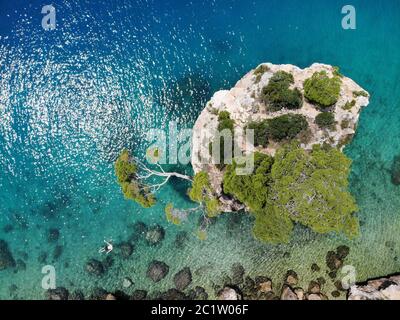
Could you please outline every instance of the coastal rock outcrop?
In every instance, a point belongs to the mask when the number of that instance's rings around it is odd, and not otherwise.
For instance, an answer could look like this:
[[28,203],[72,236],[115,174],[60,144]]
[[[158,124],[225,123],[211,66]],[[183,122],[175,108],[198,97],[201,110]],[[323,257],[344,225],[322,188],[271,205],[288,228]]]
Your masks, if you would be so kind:
[[[350,142],[355,133],[361,109],[369,104],[369,94],[351,79],[340,74],[337,68],[324,64],[316,63],[305,69],[301,69],[293,65],[276,65],[269,63],[264,63],[248,73],[231,89],[216,92],[201,113],[194,125],[192,141],[193,145],[191,162],[195,173],[203,171],[209,174],[211,186],[219,201],[219,208],[221,212],[229,212],[247,209],[244,205],[223,193],[222,188],[223,173],[213,161],[210,152],[210,146],[219,132],[219,115],[224,112],[229,114],[229,121],[232,121],[234,132],[243,132],[249,123],[259,123],[285,115],[301,117],[307,122],[308,129],[295,137],[300,141],[302,149],[311,150],[314,144],[323,145],[328,144],[341,149]],[[323,74],[328,77],[340,79],[340,85],[338,99],[331,105],[322,107],[306,97],[305,82],[316,74]],[[280,72],[288,74],[293,78],[286,98],[300,107],[289,109],[285,107],[278,109],[268,108],[263,95],[272,78]],[[273,156],[282,143],[278,141],[269,141],[267,145],[255,146],[244,139],[237,144],[242,154],[247,155],[255,150]],[[329,126],[321,126],[327,121],[331,122]],[[323,97],[329,101],[329,94]]]
[[400,300],[400,275],[397,275],[386,278],[382,278],[368,281],[366,284],[354,285],[350,288],[348,295],[348,300]]

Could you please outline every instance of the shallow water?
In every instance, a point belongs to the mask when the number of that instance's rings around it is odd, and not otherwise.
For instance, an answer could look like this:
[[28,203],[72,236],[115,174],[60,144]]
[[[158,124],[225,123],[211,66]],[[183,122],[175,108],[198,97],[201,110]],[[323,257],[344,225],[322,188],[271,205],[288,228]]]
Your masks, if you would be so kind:
[[[57,29],[46,33],[41,27],[41,1],[17,1],[0,3],[0,238],[7,241],[15,259],[24,261],[26,269],[0,271],[0,299],[38,299],[44,297],[41,270],[44,264],[55,265],[58,284],[72,291],[80,288],[87,296],[95,286],[111,290],[122,289],[122,279],[128,275],[135,284],[126,293],[139,289],[159,291],[172,287],[172,276],[184,266],[192,268],[194,285],[203,285],[211,295],[213,282],[220,284],[235,262],[240,262],[250,275],[268,275],[278,285],[287,269],[295,269],[300,276],[302,285],[325,273],[325,268],[317,275],[309,269],[314,261],[323,267],[326,253],[343,243],[352,248],[347,263],[356,266],[358,281],[400,271],[400,188],[391,184],[389,171],[394,156],[400,154],[400,101],[400,37],[400,4],[396,1],[352,1],[357,10],[357,30],[347,32],[341,28],[341,1],[235,1],[95,1],[53,1],[57,11]],[[145,133],[152,128],[166,128],[168,121],[175,120],[182,126],[190,128],[206,102],[217,89],[229,88],[250,69],[266,61],[274,63],[289,63],[305,67],[317,61],[340,66],[342,73],[354,80],[371,93],[371,103],[362,113],[356,137],[344,152],[353,159],[351,189],[359,204],[362,235],[353,242],[337,235],[322,236],[298,227],[290,245],[273,246],[259,243],[251,237],[251,217],[237,215],[224,215],[209,229],[207,241],[199,241],[196,236],[197,217],[192,217],[182,228],[166,224],[163,208],[168,201],[184,208],[191,205],[185,195],[185,187],[173,181],[158,194],[159,205],[147,211],[123,199],[113,175],[113,160],[124,146],[141,155],[146,148]],[[97,252],[105,238],[123,242],[132,236],[131,224],[141,220],[150,225],[158,223],[166,228],[166,237],[161,246],[150,247],[141,240],[136,243],[135,253],[126,261],[114,255],[114,264],[104,277],[97,278],[87,274],[83,268],[89,258],[103,259]],[[148,263],[154,259],[165,261],[170,267],[169,276],[157,284],[151,283],[145,276]],[[59,243],[49,243],[47,233],[50,228],[60,229]],[[182,231],[188,232],[183,247],[176,247],[175,238]],[[62,245],[62,254],[55,260],[53,256],[56,245]],[[191,172],[190,166],[177,168],[183,172]],[[43,254],[47,255],[46,261],[37,261]],[[333,285],[328,282],[326,292]],[[3,228],[12,225],[12,231]]]

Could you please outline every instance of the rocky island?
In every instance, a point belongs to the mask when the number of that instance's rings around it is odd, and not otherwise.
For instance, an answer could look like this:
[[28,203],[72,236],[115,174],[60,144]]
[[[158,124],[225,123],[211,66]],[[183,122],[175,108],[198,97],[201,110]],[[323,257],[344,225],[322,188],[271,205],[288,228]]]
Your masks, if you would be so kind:
[[[207,196],[197,200],[205,201],[208,208],[212,205],[211,216],[217,212],[229,212],[243,210],[253,213],[257,217],[254,232],[257,238],[269,242],[287,242],[293,223],[300,223],[310,227],[317,232],[342,231],[351,237],[357,234],[358,222],[353,214],[358,210],[353,198],[347,191],[347,179],[351,161],[340,152],[354,138],[361,109],[369,104],[369,94],[354,81],[342,75],[337,67],[316,63],[304,70],[292,65],[274,65],[266,62],[248,73],[230,90],[218,91],[207,104],[194,125],[193,137],[192,165],[196,175],[201,175],[208,185]],[[218,134],[224,129],[233,132],[244,132],[249,129],[254,130],[254,141],[236,144],[244,156],[255,155],[255,173],[246,178],[233,173],[239,166],[234,158],[223,155],[226,141]],[[216,146],[220,148],[221,160],[225,163],[215,162],[210,150]],[[323,218],[332,220],[320,223],[311,221],[322,211]],[[273,227],[275,230],[266,235],[264,230]],[[329,192],[337,199],[329,199]],[[340,210],[334,211],[339,206]]]

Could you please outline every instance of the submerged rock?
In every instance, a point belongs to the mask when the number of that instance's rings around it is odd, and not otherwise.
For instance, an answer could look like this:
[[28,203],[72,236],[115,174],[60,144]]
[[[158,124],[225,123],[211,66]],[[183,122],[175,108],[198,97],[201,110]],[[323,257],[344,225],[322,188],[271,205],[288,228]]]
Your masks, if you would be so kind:
[[16,265],[16,263],[10,250],[6,241],[2,240],[0,240],[0,271],[10,268],[14,268]]
[[63,252],[63,246],[59,245],[58,245],[54,248],[53,253],[53,259],[55,260],[59,259],[60,255],[61,256]]
[[182,292],[176,289],[172,288],[163,293],[160,294],[158,298],[161,300],[180,300],[180,301],[184,300],[188,300],[188,297]]
[[70,293],[69,300],[85,300],[85,297],[82,291],[78,290],[74,291],[71,295]]
[[102,288],[95,288],[89,298],[89,300],[105,300],[108,294],[108,292]]
[[281,300],[298,300],[298,296],[296,294],[289,285],[284,285],[282,289],[281,298]]
[[186,289],[190,284],[192,281],[192,275],[190,269],[187,267],[186,267],[177,273],[175,275],[173,279],[175,286],[178,290],[182,291]]
[[46,291],[46,299],[51,300],[68,300],[69,294],[68,290],[67,289],[63,287],[61,287],[54,289],[50,289]]
[[60,234],[59,230],[56,228],[51,228],[50,230],[49,228],[48,235],[48,242],[52,243],[53,242],[57,242],[59,238]]
[[145,300],[147,297],[147,291],[143,290],[135,290],[132,295],[131,298],[131,300]]
[[232,271],[232,282],[236,285],[241,285],[244,281],[245,270],[243,266],[239,263],[235,263],[232,267],[231,269]]
[[311,267],[311,270],[314,272],[319,272],[320,271],[320,267],[315,263],[313,263]]
[[286,278],[285,283],[289,285],[289,286],[293,286],[297,285],[298,281],[298,276],[296,272],[292,270],[288,270],[286,274]]
[[176,235],[174,243],[176,247],[176,248],[180,249],[184,248],[184,247],[186,243],[189,239],[189,236],[187,232],[185,231],[181,231]]
[[343,260],[347,258],[347,257],[350,252],[350,248],[347,246],[344,245],[337,247],[336,253],[337,251],[337,257],[338,255],[339,259]]
[[343,262],[340,258],[340,257],[337,253],[333,251],[329,251],[326,256],[326,263],[328,267],[331,271],[336,271],[343,266]]
[[227,301],[240,300],[243,298],[238,290],[231,287],[224,287],[218,294],[218,300],[225,300]]
[[154,282],[158,282],[162,280],[168,274],[169,270],[169,266],[163,262],[155,260],[153,260],[149,265],[147,272],[147,277],[154,281]]
[[101,261],[99,261],[95,259],[90,259],[86,264],[85,269],[87,272],[96,276],[100,276],[104,274],[105,273],[105,269]]
[[340,297],[341,294],[340,291],[334,290],[336,291],[332,291],[331,293],[332,297],[336,298]]
[[188,295],[190,300],[207,300],[208,298],[208,294],[204,288],[199,286],[196,286],[194,289],[190,290]]
[[133,253],[134,251],[134,246],[128,242],[123,242],[116,245],[118,252],[121,256],[122,258],[126,259],[130,257]]
[[308,288],[308,293],[315,294],[321,293],[320,292],[321,288],[319,283],[315,281],[311,281]]
[[161,243],[165,236],[165,232],[163,227],[159,225],[155,225],[155,226],[150,227],[146,233],[146,237],[145,237],[148,244],[153,246],[158,244]]
[[138,221],[131,225],[132,233],[130,240],[131,242],[135,242],[139,240],[140,238],[145,237],[145,235],[148,229],[147,225],[144,222]]
[[123,283],[122,284],[123,288],[128,288],[132,286],[133,285],[133,281],[129,278],[127,277],[123,279]]
[[399,186],[400,184],[400,155],[399,155],[394,158],[391,169],[391,180],[394,185]]
[[262,276],[258,277],[257,276],[255,280],[257,291],[257,292],[259,295],[271,292],[272,290],[272,282],[269,278]]

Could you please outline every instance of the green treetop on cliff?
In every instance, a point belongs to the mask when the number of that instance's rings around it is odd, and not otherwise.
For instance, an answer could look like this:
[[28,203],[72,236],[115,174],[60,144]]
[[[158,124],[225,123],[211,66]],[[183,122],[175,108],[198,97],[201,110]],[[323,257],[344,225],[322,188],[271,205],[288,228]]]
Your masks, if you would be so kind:
[[[224,191],[243,203],[248,207],[255,217],[254,236],[260,240],[274,243],[288,242],[295,222],[306,226],[319,233],[338,232],[343,232],[350,238],[357,236],[359,226],[358,221],[354,214],[358,209],[354,199],[348,191],[348,177],[351,161],[337,149],[331,148],[323,149],[317,146],[310,152],[301,149],[297,142],[293,142],[278,150],[273,162],[266,157],[263,161],[255,161],[255,173],[250,176],[236,176],[234,169],[235,164],[228,167],[224,177]],[[264,165],[267,160],[269,165]]]

